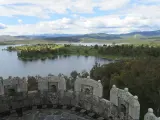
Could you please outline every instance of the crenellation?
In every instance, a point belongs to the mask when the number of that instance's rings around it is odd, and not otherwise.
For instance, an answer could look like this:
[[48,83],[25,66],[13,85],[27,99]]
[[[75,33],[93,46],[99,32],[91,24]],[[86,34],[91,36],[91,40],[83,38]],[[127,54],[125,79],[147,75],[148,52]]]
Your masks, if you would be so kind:
[[0,95],[3,95],[4,93],[3,80],[2,76],[0,79]]
[[75,84],[74,90],[78,92],[83,92],[81,91],[86,92],[88,92],[88,94],[96,95],[97,96],[102,97],[103,93],[103,87],[100,81],[99,82],[92,79],[91,80],[89,76],[86,78],[77,78],[74,84]]
[[156,117],[152,108],[149,108],[147,113],[145,114],[144,119],[145,120],[160,120],[160,117]]
[[90,79],[90,76],[87,76],[87,79]]
[[128,88],[124,88],[125,93],[126,92],[129,92],[129,89]]
[[22,78],[22,79],[18,77],[13,77],[9,76],[8,79],[5,79],[1,80],[1,86],[0,84],[1,88],[1,95],[8,94],[9,94],[9,91],[16,92],[27,92],[28,91],[27,88],[27,83],[26,79]]
[[118,90],[120,90],[115,86],[117,85],[113,85],[110,91],[110,101],[117,106],[118,106],[118,99],[117,98],[118,94]]
[[147,113],[145,114],[144,119],[145,120],[157,120],[157,117],[154,115],[153,110],[152,108],[149,108]]
[[[36,106],[40,107],[43,105],[51,105],[73,106],[71,107],[75,109],[79,108],[87,110],[85,111],[90,111],[90,113],[95,113],[106,119],[121,120],[119,119],[128,120],[139,120],[140,112],[140,104],[138,100],[138,96],[134,95],[130,93],[128,88],[120,89],[115,86],[117,85],[113,85],[110,91],[110,100],[107,100],[103,98],[103,87],[101,81],[101,80],[96,81],[90,78],[91,77],[83,78],[77,77],[77,78],[74,84],[74,91],[67,91],[66,88],[66,81],[63,76],[56,76],[49,74],[49,75],[45,77],[37,76],[33,77],[36,79],[38,86],[38,90],[32,91],[28,91],[28,82],[27,78],[23,77],[24,78],[16,77],[10,77],[7,79],[0,78],[0,113],[4,112],[5,111],[10,110],[10,108],[14,109],[24,107],[32,106]],[[152,109],[149,109],[147,114],[145,116],[144,120],[159,120],[159,118],[155,116]],[[11,90],[9,89],[14,89],[16,93],[26,93],[24,94],[16,94],[15,96],[9,97],[7,91]]]
[[49,90],[54,91],[56,92],[58,90],[66,90],[66,82],[64,78],[62,77],[51,75],[46,76],[48,77],[38,77],[37,82],[38,80],[38,90],[43,91],[51,91]]
[[[117,106],[120,112],[121,116],[128,117],[127,119],[129,119],[129,117],[132,117],[130,118],[137,120],[135,119],[139,119],[140,113],[140,105],[138,99],[138,97],[134,97],[129,91],[128,88],[124,88],[124,90],[120,89],[117,89],[115,85],[113,85],[111,90],[110,93],[110,100],[113,104]],[[128,114],[129,116],[125,115]]]

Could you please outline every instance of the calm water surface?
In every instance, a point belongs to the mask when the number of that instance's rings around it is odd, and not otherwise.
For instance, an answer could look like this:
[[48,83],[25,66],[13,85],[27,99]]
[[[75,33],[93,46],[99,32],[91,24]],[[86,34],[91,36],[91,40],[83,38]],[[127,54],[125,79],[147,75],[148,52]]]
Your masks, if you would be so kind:
[[32,76],[38,75],[45,76],[49,74],[50,73],[56,75],[57,75],[60,73],[67,75],[71,75],[69,74],[74,70],[80,72],[83,70],[90,71],[93,66],[95,63],[96,62],[102,64],[106,63],[107,64],[111,62],[113,62],[105,59],[102,59],[94,57],[76,56],[71,56],[67,57],[57,56],[59,57],[53,60],[48,60],[48,59],[44,61],[39,60],[37,61],[30,61],[26,62],[19,60],[17,56],[17,52],[13,52],[3,51],[1,50],[5,48],[8,46],[0,46],[0,76],[6,78],[9,76],[16,76],[25,77],[29,75],[34,75]]

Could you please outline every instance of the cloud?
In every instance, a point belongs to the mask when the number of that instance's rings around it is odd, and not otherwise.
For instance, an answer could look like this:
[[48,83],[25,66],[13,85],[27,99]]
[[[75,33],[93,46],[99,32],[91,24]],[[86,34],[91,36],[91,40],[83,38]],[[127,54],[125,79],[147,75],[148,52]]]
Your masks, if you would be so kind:
[[[135,26],[139,26],[139,28],[143,28],[144,26],[149,26],[147,27],[151,29],[149,30],[156,29],[160,29],[160,11],[159,13],[160,9],[160,4],[156,5],[156,4],[154,5],[135,5],[130,8],[126,9],[126,10],[119,13],[119,14],[123,14],[126,18],[127,20],[128,18],[128,22],[132,23]],[[148,29],[146,27],[144,28]]]
[[[35,24],[24,24],[12,25],[8,25],[6,29],[1,30],[0,34],[9,34],[14,32],[17,31],[17,34],[42,34],[46,33],[51,34],[57,33],[74,34],[83,34],[100,32],[111,33],[122,33],[136,31],[143,31],[153,29],[153,31],[155,27],[153,27],[154,24],[160,20],[156,19],[153,20],[151,19],[139,16],[131,16],[129,15],[123,18],[122,18],[117,15],[111,15],[109,16],[105,16],[86,18],[67,18],[65,17],[60,19],[49,21],[42,21]],[[156,27],[156,29],[160,28],[160,25]]]
[[60,14],[65,14],[71,11],[74,13],[93,13],[95,12],[94,9],[97,8],[101,10],[110,10],[119,8],[123,6],[129,2],[129,0],[119,0],[117,3],[117,0],[1,0],[0,3],[0,16],[12,16],[21,15],[30,16],[34,16],[42,18],[50,18],[50,15],[55,13]]
[[160,5],[159,0],[136,0],[136,2],[145,4],[148,3],[146,4],[151,3],[159,3]]
[[129,0],[119,0],[121,1],[113,0],[102,0],[102,1],[98,3],[98,8],[99,6],[100,10],[112,10],[120,8],[125,5],[129,3],[131,1]]
[[77,13],[77,12],[80,13],[93,13],[94,6],[95,8],[97,6],[96,3],[91,0],[76,0],[71,3],[71,8],[70,6],[71,11]]
[[[118,33],[146,30],[155,30],[160,29],[160,4],[159,0],[133,0],[135,1],[129,0],[114,0],[0,0],[0,16],[7,16],[11,17],[15,16],[20,19],[16,22],[21,23],[17,25],[8,25],[3,29],[0,30],[0,34],[9,34],[13,33],[22,34],[31,34],[35,33],[39,34],[48,33],[84,34],[94,32]],[[41,22],[39,22],[32,24],[24,24],[20,15],[27,16],[32,16],[42,18],[37,20]],[[54,18],[53,15],[62,14],[58,16],[59,19]]]
[[4,29],[8,27],[4,24],[0,23],[0,29]]
[[131,8],[127,9],[127,12],[124,13],[129,14],[133,16],[140,16],[148,18],[160,18],[160,11],[159,13],[160,9],[160,5],[135,5]]
[[12,5],[8,7],[6,6],[0,6],[0,16],[10,16],[8,17],[20,15],[27,16],[34,16],[44,18],[49,18],[48,11],[44,10],[40,7],[35,5],[31,5],[27,6],[29,5],[18,6],[18,8],[16,5]]

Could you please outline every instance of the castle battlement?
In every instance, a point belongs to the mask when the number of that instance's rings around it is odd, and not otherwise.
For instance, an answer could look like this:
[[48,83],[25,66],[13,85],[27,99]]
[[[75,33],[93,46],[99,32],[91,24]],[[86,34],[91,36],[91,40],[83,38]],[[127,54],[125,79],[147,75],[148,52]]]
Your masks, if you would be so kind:
[[149,108],[147,113],[145,114],[144,119],[145,120],[160,120],[160,117],[156,117],[154,113],[153,114],[153,109],[151,108]]
[[110,101],[118,107],[120,108],[118,109],[122,109],[122,108],[126,111],[124,108],[128,109],[128,111],[127,111],[129,115],[130,116],[134,119],[138,120],[140,115],[140,105],[138,99],[138,97],[137,96],[133,96],[129,91],[128,88],[125,88],[124,90],[117,88],[114,84],[112,88],[110,91]]
[[[75,108],[75,109],[79,108],[88,111],[92,112],[104,118],[105,119],[118,120],[122,119],[123,120],[139,120],[140,112],[140,105],[137,96],[133,96],[129,91],[128,88],[122,89],[117,88],[114,84],[110,91],[110,100],[107,100],[103,98],[103,85],[101,84],[101,80],[96,81],[90,78],[91,77],[83,78],[77,78],[74,84],[74,90],[69,92],[66,88],[66,81],[62,76],[60,76],[49,75],[45,77],[37,76],[35,77],[38,86],[38,90],[34,91],[28,91],[28,82],[27,78],[11,77],[7,79],[0,78],[0,114],[2,114],[6,112],[24,108],[28,107],[37,106],[37,108],[44,106],[44,105],[49,106],[55,105],[66,106],[71,106]],[[151,115],[151,109],[150,112],[145,115],[145,120],[151,120],[151,117],[147,117],[152,115],[153,120],[157,119],[153,114]],[[11,95],[8,93],[12,92],[19,93],[17,94]]]

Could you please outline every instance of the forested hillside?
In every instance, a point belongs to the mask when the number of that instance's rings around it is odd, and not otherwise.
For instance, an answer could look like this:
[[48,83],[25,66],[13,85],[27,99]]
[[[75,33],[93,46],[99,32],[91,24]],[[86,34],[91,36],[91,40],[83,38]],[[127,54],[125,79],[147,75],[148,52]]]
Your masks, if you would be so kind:
[[106,65],[101,66],[97,64],[93,67],[90,73],[91,77],[94,79],[98,80],[102,80],[102,81],[104,88],[104,96],[105,98],[109,98],[109,91],[111,87],[114,84],[118,86],[116,87],[123,88],[128,87],[130,92],[134,94],[134,95],[138,95],[141,106],[141,115],[142,119],[144,116],[143,116],[147,111],[147,109],[151,107],[152,108],[154,109],[156,115],[159,116],[160,110],[160,63],[160,59],[156,58],[157,59],[152,58],[151,59],[147,59],[131,60],[117,62]]

